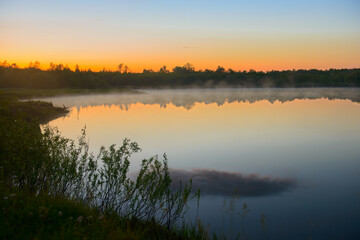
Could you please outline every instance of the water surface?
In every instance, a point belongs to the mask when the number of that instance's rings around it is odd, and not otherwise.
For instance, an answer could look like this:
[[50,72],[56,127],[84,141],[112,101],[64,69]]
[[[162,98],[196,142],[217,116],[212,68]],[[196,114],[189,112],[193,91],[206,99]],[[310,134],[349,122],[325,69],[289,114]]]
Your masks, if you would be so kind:
[[[209,229],[218,233],[225,233],[230,239],[240,233],[251,239],[360,239],[360,89],[192,89],[180,90],[145,90],[140,94],[121,94],[117,93],[56,97],[44,99],[59,105],[70,106],[71,111],[68,116],[51,121],[50,126],[57,126],[64,136],[75,139],[85,125],[91,148],[95,152],[103,145],[108,146],[114,143],[120,144],[124,138],[129,138],[139,144],[143,151],[134,156],[131,170],[136,172],[141,159],[153,155],[167,153],[174,180],[192,178],[195,186],[200,188],[203,193],[200,203],[199,216],[204,225],[209,225]],[[187,217],[189,221],[194,221],[197,203],[193,203]],[[244,220],[240,215],[243,202],[248,205],[250,211]],[[261,214],[265,214],[265,227],[260,222]]]

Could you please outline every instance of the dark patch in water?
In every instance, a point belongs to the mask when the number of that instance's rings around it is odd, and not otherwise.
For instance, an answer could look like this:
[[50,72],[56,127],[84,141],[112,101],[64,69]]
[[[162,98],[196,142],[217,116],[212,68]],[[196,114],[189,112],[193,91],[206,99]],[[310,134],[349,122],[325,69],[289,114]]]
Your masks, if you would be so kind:
[[178,169],[170,169],[170,175],[175,186],[178,186],[179,181],[186,182],[192,179],[192,186],[194,191],[201,190],[201,194],[210,195],[215,195],[230,196],[234,195],[243,196],[262,196],[275,194],[290,190],[290,189],[296,185],[295,181],[293,179],[281,178],[274,178],[267,176],[261,177],[255,174],[245,175],[238,173],[229,172],[206,169],[195,169],[191,171],[187,171]]

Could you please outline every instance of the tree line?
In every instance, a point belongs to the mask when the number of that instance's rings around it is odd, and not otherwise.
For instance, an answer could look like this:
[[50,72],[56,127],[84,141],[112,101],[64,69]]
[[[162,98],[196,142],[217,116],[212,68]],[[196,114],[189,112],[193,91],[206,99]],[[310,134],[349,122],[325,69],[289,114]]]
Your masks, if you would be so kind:
[[161,67],[157,72],[151,69],[144,69],[142,73],[133,73],[125,64],[119,64],[117,71],[104,70],[97,72],[90,69],[82,70],[77,64],[75,70],[71,70],[67,65],[51,63],[49,68],[45,70],[40,68],[40,62],[30,63],[28,67],[20,68],[15,64],[10,64],[5,61],[0,64],[0,88],[41,88],[45,89],[58,88],[125,88],[158,88],[191,87],[286,87],[360,87],[360,68],[353,69],[303,70],[266,71],[268,72],[251,70],[247,71],[237,71],[219,66],[216,70],[207,69],[203,70],[196,70],[192,64],[188,63],[183,66],[177,66],[170,70],[165,66]]

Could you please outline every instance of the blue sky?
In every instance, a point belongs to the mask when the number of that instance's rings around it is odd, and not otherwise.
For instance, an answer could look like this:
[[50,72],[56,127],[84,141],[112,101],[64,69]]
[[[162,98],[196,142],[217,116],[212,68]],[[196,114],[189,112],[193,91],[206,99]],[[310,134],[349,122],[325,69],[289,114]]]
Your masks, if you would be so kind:
[[[256,65],[256,59],[272,61],[268,54],[273,54],[279,46],[273,43],[277,41],[285,47],[278,52],[295,51],[292,59],[297,56],[295,47],[300,44],[300,48],[316,49],[320,41],[333,41],[328,50],[336,48],[343,52],[348,52],[346,56],[342,56],[344,64],[334,60],[334,66],[347,66],[359,64],[360,47],[357,43],[360,38],[360,1],[337,1],[333,0],[325,1],[316,0],[310,1],[206,1],[202,0],[164,1],[139,0],[125,1],[0,1],[0,32],[2,36],[0,51],[0,60],[27,61],[39,59],[44,62],[53,61],[67,61],[71,64],[76,61],[92,66],[103,63],[108,67],[117,59],[127,60],[131,64],[154,67],[171,57],[170,64],[179,64],[183,61],[196,62],[203,66],[212,67],[218,58],[230,66],[236,65],[236,61],[243,63],[244,59],[237,58],[231,54],[232,48],[236,54],[243,53],[249,54],[246,49],[270,49],[266,55],[251,58],[251,63]],[[293,63],[294,67],[301,67],[301,64]],[[161,56],[152,61],[154,55]],[[202,65],[202,58],[207,60]],[[188,48],[187,53],[181,51]],[[323,67],[331,67],[330,63]],[[151,65],[150,61],[157,63]]]

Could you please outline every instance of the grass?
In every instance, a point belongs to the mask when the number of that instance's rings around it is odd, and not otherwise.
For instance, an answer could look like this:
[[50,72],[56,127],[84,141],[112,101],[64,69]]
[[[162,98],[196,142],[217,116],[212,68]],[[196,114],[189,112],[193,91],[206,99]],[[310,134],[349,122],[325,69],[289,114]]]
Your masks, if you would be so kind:
[[13,118],[22,119],[28,122],[35,121],[41,123],[45,123],[51,120],[67,114],[69,110],[65,107],[56,107],[51,103],[40,101],[19,101],[19,96],[15,93],[5,92],[0,92],[0,115],[9,117]]
[[191,199],[191,187],[183,186],[181,190],[170,191],[171,180],[168,172],[166,155],[163,162],[159,161],[156,156],[143,160],[139,175],[135,181],[128,178],[129,160],[131,153],[140,150],[135,143],[125,140],[120,148],[113,145],[108,149],[102,148],[97,158],[89,153],[84,131],[77,146],[72,140],[63,138],[54,130],[40,132],[39,123],[57,115],[66,113],[68,109],[55,107],[50,103],[35,101],[21,102],[15,94],[0,94],[0,239],[209,239],[207,232],[201,225],[193,226],[184,225],[179,229],[175,223],[185,214],[187,207],[186,203]]
[[1,189],[0,198],[0,234],[0,239],[194,239],[176,230],[170,230],[152,222],[137,221],[136,219],[125,219],[115,214],[102,214],[95,208],[91,208],[75,201],[60,197],[53,197],[46,195],[35,195],[18,191],[10,191],[6,189]]

